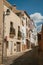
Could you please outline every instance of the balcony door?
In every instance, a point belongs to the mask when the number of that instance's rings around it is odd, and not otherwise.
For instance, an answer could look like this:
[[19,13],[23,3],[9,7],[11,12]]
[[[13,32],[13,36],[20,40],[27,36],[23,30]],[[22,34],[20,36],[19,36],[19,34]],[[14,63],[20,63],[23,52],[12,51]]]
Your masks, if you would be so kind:
[[17,52],[20,52],[21,50],[21,46],[20,42],[17,42]]

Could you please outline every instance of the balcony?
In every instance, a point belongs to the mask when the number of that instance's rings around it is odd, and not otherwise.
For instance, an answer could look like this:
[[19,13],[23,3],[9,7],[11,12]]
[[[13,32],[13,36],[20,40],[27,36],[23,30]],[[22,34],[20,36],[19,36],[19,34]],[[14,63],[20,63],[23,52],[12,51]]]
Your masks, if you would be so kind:
[[14,38],[15,35],[13,34],[8,35],[11,37],[9,38]]

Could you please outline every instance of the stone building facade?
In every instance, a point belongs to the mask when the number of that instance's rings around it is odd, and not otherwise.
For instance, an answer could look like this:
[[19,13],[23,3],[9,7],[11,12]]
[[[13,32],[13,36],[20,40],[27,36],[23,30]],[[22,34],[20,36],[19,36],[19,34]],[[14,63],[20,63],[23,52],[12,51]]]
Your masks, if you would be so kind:
[[[21,31],[20,33],[21,27],[21,21],[19,17],[15,14],[15,6],[11,6],[8,2],[4,0],[4,11],[6,15],[6,11],[9,10],[10,12],[11,13],[7,16],[8,15],[5,16],[4,25],[4,41],[5,39],[4,46],[4,56],[7,55],[5,56],[10,56],[16,54],[14,53],[21,52],[22,51],[22,47],[20,46],[22,46],[21,41]],[[5,52],[5,46],[6,48],[7,50]],[[12,8],[12,9],[11,10],[11,8]],[[14,10],[13,11],[13,9],[14,9]],[[6,46],[7,46],[8,47],[6,47]]]
[[3,51],[2,53],[3,41],[3,0],[0,0],[0,63],[2,63],[2,58],[3,54],[2,56]]
[[[24,51],[24,50],[29,49],[31,46],[30,46],[30,42],[32,41],[30,40],[30,30],[33,30],[34,29],[34,25],[32,25],[33,23],[32,23],[31,18],[29,16],[26,11],[21,11],[16,9],[16,6],[14,5],[13,7],[12,5],[5,0],[3,0],[3,3],[0,3],[0,5],[2,5],[3,6],[3,8],[0,6],[0,9],[2,8],[2,11],[0,10],[1,13],[1,16],[0,17],[2,16],[2,18],[1,18],[1,22],[0,22],[1,24],[0,25],[1,32],[3,32],[3,33],[1,33],[1,37],[0,38],[3,38],[1,39],[3,42],[4,43],[4,45],[2,44],[3,45],[3,55],[4,57],[11,56],[11,55],[14,55],[15,53]],[[4,14],[4,17],[3,17],[3,14]],[[2,48],[1,46],[0,48]],[[10,14],[8,15],[8,14]],[[2,22],[2,21],[4,21]],[[3,22],[5,22],[3,23]],[[1,25],[3,25],[1,26]],[[3,27],[3,26],[5,26]],[[3,5],[2,5],[3,4]],[[3,10],[4,10],[4,11]],[[1,29],[2,28],[2,29]],[[2,35],[3,35],[3,36]],[[3,41],[4,40],[4,41]],[[1,42],[0,42],[1,43]]]
[[[7,57],[8,56],[12,55],[18,52],[21,52],[27,49],[29,49],[30,45],[29,40],[29,32],[28,32],[30,28],[28,24],[29,24],[30,20],[30,18],[26,12],[25,11],[21,11],[16,9],[15,5],[13,6],[10,4],[5,0],[4,1],[4,11],[6,15],[6,10],[9,9],[10,11],[10,15],[9,16],[5,16],[4,25],[4,39],[7,39],[7,49],[6,47],[7,51],[6,49],[7,52],[4,51],[4,55],[5,54],[7,53]],[[15,35],[13,34],[11,34],[11,32],[10,28],[12,28],[12,26],[14,30],[15,28]],[[6,46],[6,44],[5,46],[6,42],[5,40],[4,45],[4,50]],[[24,12],[23,13],[23,14],[20,13]],[[25,41],[28,40],[28,42]],[[18,15],[19,15],[19,16],[18,17]],[[23,16],[22,17],[22,15],[23,15]],[[13,32],[14,34],[14,31]],[[26,31],[27,31],[27,32],[26,33]],[[27,34],[28,34],[28,35],[27,36]],[[26,45],[26,43],[27,43],[27,44]]]

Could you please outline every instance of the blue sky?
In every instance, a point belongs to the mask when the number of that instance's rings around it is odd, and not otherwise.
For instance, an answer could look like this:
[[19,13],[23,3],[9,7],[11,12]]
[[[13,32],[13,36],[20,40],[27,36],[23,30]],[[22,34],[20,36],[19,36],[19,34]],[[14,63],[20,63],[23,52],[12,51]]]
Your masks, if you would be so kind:
[[17,8],[18,9],[22,10],[26,10],[29,15],[34,13],[37,12],[41,13],[43,16],[43,0],[8,0],[12,5],[15,4],[16,4]]
[[38,26],[42,24],[43,24],[43,0],[8,0],[8,3],[9,1],[12,5],[15,4],[16,4],[17,9],[21,10],[25,10],[27,12],[37,25]]

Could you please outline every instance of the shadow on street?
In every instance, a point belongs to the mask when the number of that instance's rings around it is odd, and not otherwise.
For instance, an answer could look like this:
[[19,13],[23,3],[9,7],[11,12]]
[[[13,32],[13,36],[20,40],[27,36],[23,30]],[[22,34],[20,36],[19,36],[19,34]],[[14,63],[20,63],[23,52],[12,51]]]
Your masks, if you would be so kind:
[[38,51],[38,47],[34,47],[31,51],[26,52],[26,53],[15,60],[14,60],[12,64],[9,65],[43,65],[43,52],[39,51],[41,52]]

